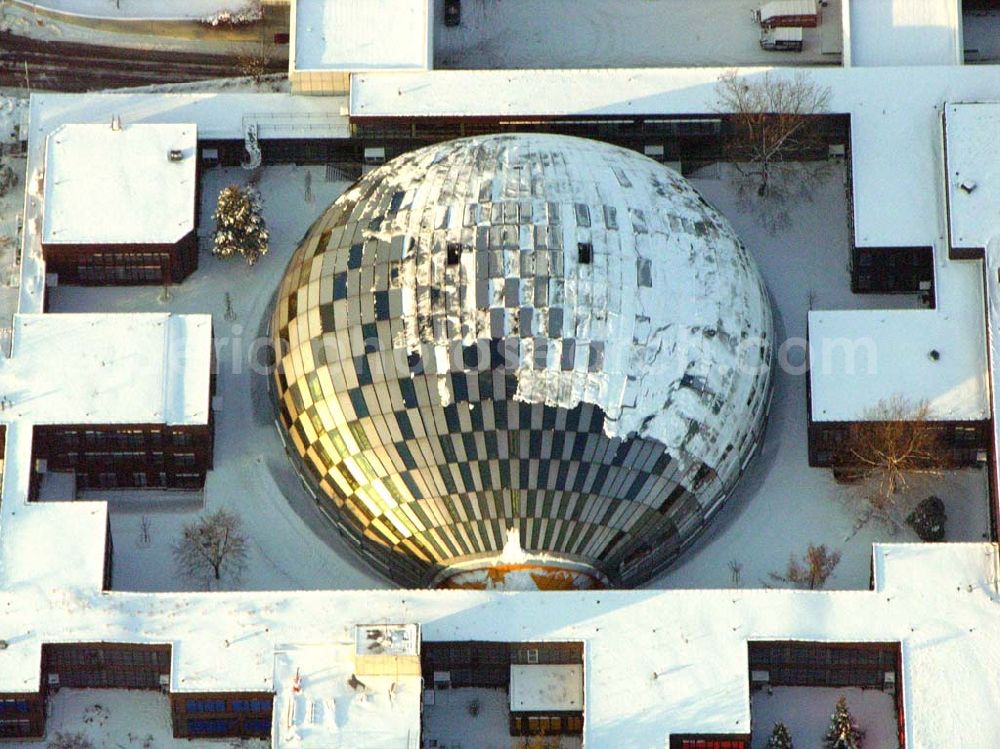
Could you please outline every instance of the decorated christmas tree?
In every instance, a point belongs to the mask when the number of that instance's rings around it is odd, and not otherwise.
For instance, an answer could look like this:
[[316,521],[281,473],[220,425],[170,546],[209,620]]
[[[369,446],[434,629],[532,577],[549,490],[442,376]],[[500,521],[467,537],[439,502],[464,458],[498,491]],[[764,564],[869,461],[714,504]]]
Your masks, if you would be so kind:
[[213,253],[220,257],[228,257],[237,254],[242,256],[249,265],[253,265],[259,257],[267,253],[269,246],[269,234],[262,215],[260,198],[255,189],[232,185],[221,190],[213,217],[217,223],[213,241]]
[[774,726],[771,734],[766,745],[766,749],[793,749],[793,743],[789,731],[783,722],[777,722]]
[[831,717],[831,723],[824,739],[823,749],[862,749],[862,741],[865,733],[859,729],[848,709],[845,697],[840,697],[836,705],[834,713]]

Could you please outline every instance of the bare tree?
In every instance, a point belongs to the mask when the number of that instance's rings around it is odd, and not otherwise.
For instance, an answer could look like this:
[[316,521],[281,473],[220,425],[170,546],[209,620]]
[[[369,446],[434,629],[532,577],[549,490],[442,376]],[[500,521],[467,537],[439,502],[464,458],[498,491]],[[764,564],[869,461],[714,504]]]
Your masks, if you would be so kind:
[[735,559],[729,561],[728,564],[731,576],[731,583],[735,589],[741,587],[741,575],[743,567],[742,563]]
[[716,86],[716,111],[728,116],[731,127],[724,145],[726,159],[732,163],[740,178],[738,186],[743,207],[756,209],[768,229],[777,230],[787,222],[786,202],[791,198],[810,199],[815,188],[829,170],[817,116],[828,109],[831,89],[814,83],[806,73],[798,72],[790,75],[765,73],[751,78],[742,77],[735,71],[727,71],[720,76]]
[[255,84],[260,85],[268,75],[273,56],[272,46],[263,37],[257,46],[251,51],[240,54],[237,59],[237,67],[240,75],[252,79]]
[[783,574],[774,572],[770,573],[771,579],[780,582],[790,583],[813,590],[821,588],[832,574],[841,559],[841,553],[836,550],[831,551],[824,545],[816,546],[810,543],[806,552],[800,560],[791,554],[787,567]]
[[930,407],[924,400],[913,405],[901,395],[881,401],[865,413],[862,421],[852,423],[834,453],[834,463],[852,470],[857,481],[852,487],[854,493],[863,498],[875,515],[899,527],[900,500],[913,488],[918,478],[938,475],[955,464],[944,440],[943,433],[930,418]]
[[213,513],[201,516],[198,520],[184,525],[181,537],[173,548],[174,558],[180,572],[188,578],[207,581],[211,580],[220,581],[224,576],[238,581],[246,565],[247,551],[247,541],[240,516],[223,508]]

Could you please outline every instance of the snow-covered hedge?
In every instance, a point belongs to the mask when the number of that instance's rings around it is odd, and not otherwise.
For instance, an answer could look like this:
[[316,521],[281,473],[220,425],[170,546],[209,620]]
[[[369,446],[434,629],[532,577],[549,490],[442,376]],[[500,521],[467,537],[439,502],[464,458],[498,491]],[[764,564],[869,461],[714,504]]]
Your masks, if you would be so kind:
[[220,26],[237,26],[253,24],[261,20],[263,15],[261,5],[257,0],[253,0],[237,10],[220,10],[213,14],[200,19],[201,23],[215,27]]

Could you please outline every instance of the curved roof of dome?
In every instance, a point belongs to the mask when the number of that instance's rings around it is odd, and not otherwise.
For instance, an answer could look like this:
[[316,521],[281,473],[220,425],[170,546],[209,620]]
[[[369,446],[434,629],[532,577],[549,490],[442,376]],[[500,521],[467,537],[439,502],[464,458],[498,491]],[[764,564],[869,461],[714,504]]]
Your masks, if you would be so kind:
[[[364,179],[345,199],[365,202],[383,219],[365,235],[388,240],[407,235],[399,267],[406,349],[416,352],[430,345],[437,360],[455,361],[453,347],[505,338],[505,361],[518,377],[517,399],[570,408],[583,401],[600,407],[605,412],[604,430],[609,437],[639,434],[708,462],[728,444],[726,433],[756,386],[754,375],[769,362],[771,323],[769,302],[753,262],[728,223],[677,173],[637,153],[600,142],[558,135],[519,134],[466,138],[406,153]],[[444,406],[452,400],[443,372],[437,390]]]
[[332,205],[310,229],[290,263],[277,300],[271,332],[286,348],[276,375],[281,417],[307,473],[340,511],[336,517],[389,576],[408,583],[429,581],[439,573],[518,557],[501,553],[513,527],[533,563],[574,569],[626,583],[644,580],[675,558],[727,497],[762,432],[769,391],[772,325],[768,296],[749,256],[726,221],[679,175],[642,155],[606,144],[556,135],[495,135],[448,142],[414,150],[367,174]]

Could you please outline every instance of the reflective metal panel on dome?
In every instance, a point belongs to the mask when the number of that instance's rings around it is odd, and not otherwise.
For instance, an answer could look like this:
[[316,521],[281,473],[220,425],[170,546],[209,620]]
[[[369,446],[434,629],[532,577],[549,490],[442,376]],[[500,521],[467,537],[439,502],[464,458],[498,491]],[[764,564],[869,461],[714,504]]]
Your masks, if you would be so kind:
[[329,502],[329,513],[376,567],[400,584],[481,586],[529,583],[543,588],[639,584],[662,570],[685,548],[727,497],[761,436],[770,392],[772,325],[768,296],[752,260],[727,222],[680,175],[641,155],[606,144],[566,136],[514,134],[469,138],[414,150],[369,173],[336,201],[310,229],[286,270],[273,313],[272,334],[282,353],[274,376],[279,414],[306,477]]

